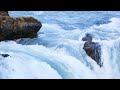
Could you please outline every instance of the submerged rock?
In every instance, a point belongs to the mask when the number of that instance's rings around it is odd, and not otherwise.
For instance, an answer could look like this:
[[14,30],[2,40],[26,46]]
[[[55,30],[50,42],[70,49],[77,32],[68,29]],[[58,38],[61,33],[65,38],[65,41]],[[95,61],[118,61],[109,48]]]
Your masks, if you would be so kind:
[[5,57],[6,58],[10,56],[11,57],[9,54],[0,54],[0,62],[2,59],[3,61]]
[[11,56],[8,54],[0,54],[1,56],[5,58],[6,57]]
[[94,60],[95,60],[100,67],[104,64],[101,62],[101,47],[98,43],[92,42],[92,35],[88,34],[86,34],[86,36],[81,39],[84,41],[86,41],[83,48],[88,56],[89,56]]
[[22,38],[33,38],[37,37],[37,33],[40,29],[42,26],[41,22],[32,17],[22,17],[14,18],[10,16],[9,15],[7,11],[0,11],[0,41],[7,40],[12,40]]

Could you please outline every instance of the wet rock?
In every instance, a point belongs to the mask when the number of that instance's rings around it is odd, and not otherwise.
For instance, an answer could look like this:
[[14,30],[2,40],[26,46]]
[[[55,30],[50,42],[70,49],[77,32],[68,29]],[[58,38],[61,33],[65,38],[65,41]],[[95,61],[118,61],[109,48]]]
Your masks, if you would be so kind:
[[84,41],[86,41],[91,42],[92,40],[92,35],[90,34],[86,34],[86,36],[81,39]]
[[8,54],[0,54],[1,56],[5,58],[6,57],[11,56]]
[[10,56],[11,57],[9,54],[0,54],[0,60],[4,60],[3,59]]
[[83,48],[88,56],[89,56],[94,60],[95,60],[97,64],[101,67],[103,64],[101,61],[101,45],[100,47],[99,43],[92,42],[92,36],[90,34],[86,34],[86,36],[81,39],[84,41],[86,41],[83,47]]
[[22,17],[14,18],[10,16],[9,15],[7,11],[0,11],[0,41],[9,40],[11,40],[23,38],[33,38],[37,37],[37,33],[40,29],[42,26],[41,22],[36,19],[32,17]]

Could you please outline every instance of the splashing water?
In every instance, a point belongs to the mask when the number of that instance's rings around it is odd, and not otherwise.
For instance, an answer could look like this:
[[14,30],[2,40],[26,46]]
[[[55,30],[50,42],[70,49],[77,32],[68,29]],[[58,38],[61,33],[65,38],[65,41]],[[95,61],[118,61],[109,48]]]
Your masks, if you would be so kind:
[[[38,33],[38,37],[33,39],[20,39],[16,41],[0,42],[0,52],[3,53],[7,53],[12,56],[10,57],[4,58],[0,58],[0,78],[30,78],[35,79],[42,78],[40,79],[46,78],[65,79],[69,78],[71,79],[75,78],[78,79],[82,79],[86,78],[89,79],[93,78],[94,79],[99,78],[97,79],[106,78],[111,78],[115,79],[120,78],[120,60],[119,62],[120,54],[120,37],[119,39],[120,33],[120,23],[119,25],[120,19],[120,13],[119,11],[115,12],[105,11],[41,11],[9,11],[10,15],[15,17],[22,16],[31,16],[41,21],[43,25],[41,29]],[[84,37],[86,33],[90,33],[94,36],[93,41],[96,42],[100,43],[102,47],[101,52],[102,50],[102,56],[101,56],[103,63],[103,67],[100,68],[95,61],[90,58],[85,52],[83,49],[84,42],[80,40]]]

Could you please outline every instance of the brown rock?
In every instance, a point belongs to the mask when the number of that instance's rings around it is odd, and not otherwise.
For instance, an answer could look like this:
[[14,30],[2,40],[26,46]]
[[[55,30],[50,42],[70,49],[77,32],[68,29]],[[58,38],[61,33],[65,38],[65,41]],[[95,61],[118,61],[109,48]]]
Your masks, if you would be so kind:
[[22,38],[35,38],[37,36],[37,32],[39,31],[42,26],[41,22],[32,17],[21,17],[17,18],[9,17],[11,16],[7,15],[7,12],[3,11],[0,11],[0,41],[7,40],[12,40]]

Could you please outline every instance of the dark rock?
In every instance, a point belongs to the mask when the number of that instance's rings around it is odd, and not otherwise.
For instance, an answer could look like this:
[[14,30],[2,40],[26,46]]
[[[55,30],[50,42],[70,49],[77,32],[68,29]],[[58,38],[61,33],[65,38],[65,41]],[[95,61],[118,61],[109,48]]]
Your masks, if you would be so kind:
[[88,35],[87,34],[85,38],[84,36],[82,40],[85,41],[86,41],[83,48],[88,56],[89,56],[94,60],[95,60],[100,67],[104,64],[101,62],[101,47],[98,43],[92,42],[92,36]]
[[[33,38],[37,37],[37,33],[40,29],[42,26],[41,22],[32,17],[25,17],[15,18],[8,16],[10,15],[3,16],[5,15],[1,16],[2,14],[0,16],[0,41],[7,40],[12,40],[22,38]],[[1,14],[3,11],[0,11]]]
[[92,41],[92,35],[90,34],[86,34],[86,37],[83,37],[82,40],[85,41]]
[[6,57],[11,56],[8,54],[0,54],[1,56],[5,58]]

